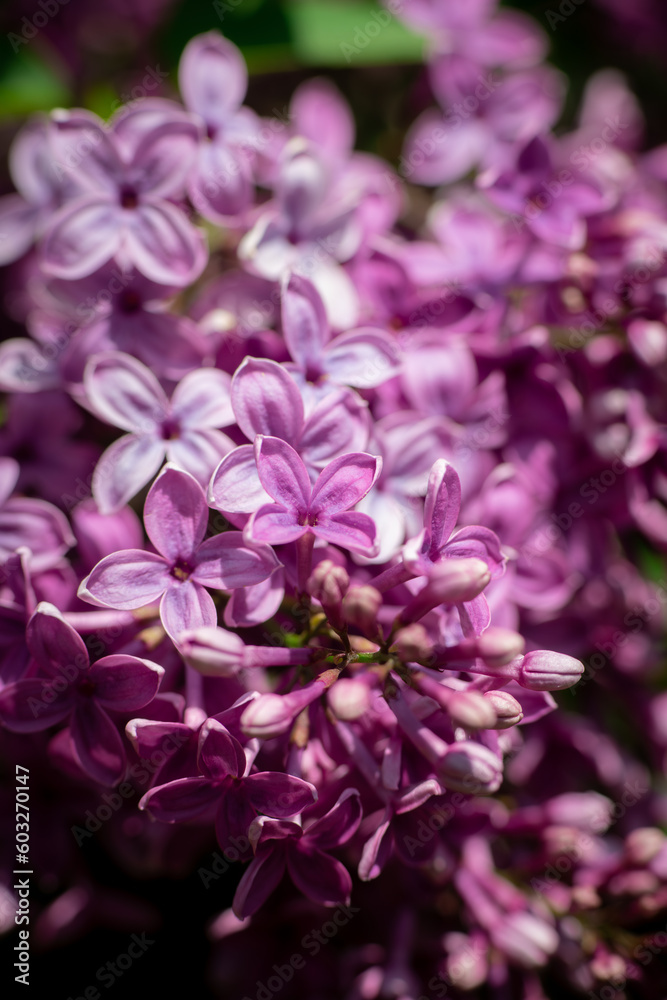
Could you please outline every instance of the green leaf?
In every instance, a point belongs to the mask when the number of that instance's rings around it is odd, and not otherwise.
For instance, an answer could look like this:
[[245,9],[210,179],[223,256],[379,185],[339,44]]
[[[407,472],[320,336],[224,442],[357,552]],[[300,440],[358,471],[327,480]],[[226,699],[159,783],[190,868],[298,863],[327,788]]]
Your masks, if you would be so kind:
[[387,10],[372,0],[292,0],[285,4],[285,11],[292,25],[295,52],[300,61],[307,65],[339,66],[421,62],[423,58],[424,39],[410,31]]
[[22,51],[8,65],[0,81],[0,106],[3,118],[22,117],[40,110],[46,110],[71,104],[71,95],[65,82],[54,70],[30,52]]

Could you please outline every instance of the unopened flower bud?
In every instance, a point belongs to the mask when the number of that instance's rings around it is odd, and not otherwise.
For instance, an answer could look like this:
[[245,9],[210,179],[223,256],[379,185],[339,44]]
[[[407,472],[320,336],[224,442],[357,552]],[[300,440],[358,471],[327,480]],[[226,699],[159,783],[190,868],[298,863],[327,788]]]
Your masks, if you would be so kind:
[[465,728],[477,730],[495,728],[496,720],[496,714],[492,704],[478,691],[456,691],[449,701],[448,711],[454,723]]
[[448,789],[469,794],[479,794],[496,791],[500,786],[502,778],[502,764],[499,758],[488,748],[472,741],[454,743],[442,758],[438,767],[438,777]]
[[346,623],[358,629],[366,636],[375,636],[378,631],[377,615],[382,603],[382,596],[375,588],[369,585],[350,587],[343,601],[343,612]]
[[523,710],[516,698],[507,692],[502,690],[493,690],[484,693],[483,697],[493,706],[496,716],[496,721],[494,725],[488,728],[501,729],[508,729],[519,723],[523,717]]
[[629,864],[640,866],[648,864],[659,854],[667,842],[665,835],[659,828],[651,827],[644,827],[633,830],[625,839],[625,855]]
[[328,691],[328,703],[335,716],[340,720],[351,721],[361,718],[368,710],[370,703],[370,695],[368,685],[362,681],[352,678],[344,678],[337,681]]
[[477,655],[488,665],[494,667],[500,667],[510,662],[523,653],[525,648],[525,641],[520,634],[509,629],[491,626],[480,636],[476,638]]
[[179,637],[179,648],[186,662],[204,676],[231,677],[241,668],[301,665],[312,662],[312,649],[246,645],[239,636],[222,628],[204,626],[197,629],[185,631]]
[[543,650],[528,652],[519,665],[517,680],[522,686],[531,690],[544,691],[560,690],[571,687],[579,680],[584,671],[584,664],[569,655]]
[[319,601],[329,621],[333,627],[340,630],[345,626],[342,603],[349,586],[349,577],[345,569],[329,560],[324,560],[319,563],[311,574],[306,585],[307,592],[314,598]]
[[265,694],[252,701],[241,717],[241,727],[246,736],[270,739],[282,735],[288,731],[297,715],[325,692],[338,677],[340,671],[333,669],[325,672],[305,687],[285,695],[273,694]]
[[397,633],[393,647],[403,662],[414,662],[427,664],[433,655],[433,644],[425,628],[416,622],[402,629]]
[[472,600],[481,593],[491,580],[491,574],[486,563],[476,558],[457,559],[447,558],[433,567],[427,584],[406,606],[398,617],[399,623],[407,624],[417,621],[434,608],[442,604],[456,604]]

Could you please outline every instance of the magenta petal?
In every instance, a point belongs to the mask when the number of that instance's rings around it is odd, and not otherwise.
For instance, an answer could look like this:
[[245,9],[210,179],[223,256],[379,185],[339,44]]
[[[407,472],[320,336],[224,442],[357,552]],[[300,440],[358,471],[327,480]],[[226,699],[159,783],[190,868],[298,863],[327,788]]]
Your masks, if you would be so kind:
[[167,442],[167,454],[169,461],[182,470],[191,474],[203,488],[207,487],[212,474],[220,462],[221,458],[235,448],[233,442],[222,431],[211,429],[193,429],[183,428],[180,437]]
[[299,538],[309,530],[306,526],[298,524],[294,513],[286,510],[278,504],[270,504],[260,508],[250,520],[244,530],[244,537],[250,541],[263,542],[274,545],[279,544],[285,544]]
[[478,558],[487,563],[492,573],[492,578],[496,578],[502,575],[505,569],[506,559],[502,554],[500,541],[497,535],[487,527],[473,525],[461,529],[451,536],[445,547],[445,553],[447,557],[462,558]]
[[293,273],[286,282],[283,289],[282,304],[282,319],[283,333],[289,351],[294,361],[302,368],[318,364],[325,345],[329,338],[329,327],[324,306],[321,297],[311,282]]
[[0,505],[3,505],[10,497],[15,487],[19,477],[20,471],[20,465],[12,458],[4,456],[0,458]]
[[231,378],[227,373],[213,368],[201,368],[186,375],[181,381],[172,394],[172,409],[173,415],[183,427],[200,429],[205,428],[220,428],[234,424],[234,414],[230,400]]
[[348,788],[340,796],[336,803],[328,812],[308,828],[304,836],[309,842],[316,844],[319,849],[325,851],[345,844],[355,833],[361,821],[363,813],[360,795],[356,788]]
[[75,673],[87,669],[89,665],[89,654],[84,642],[74,628],[67,623],[55,606],[46,602],[40,602],[27,624],[26,639],[29,650],[42,669],[55,677],[65,666],[69,669],[74,668]]
[[205,218],[222,224],[231,217],[237,216],[246,211],[252,201],[253,189],[251,163],[244,148],[224,143],[224,139],[219,142],[208,142],[200,146],[198,163],[191,173],[188,182],[188,193],[193,204],[199,213]]
[[79,701],[74,711],[70,727],[75,750],[81,764],[86,773],[102,784],[111,786],[121,781],[126,771],[126,759],[123,741],[114,724],[104,710],[92,698]]
[[91,602],[123,610],[130,610],[145,606],[157,600],[169,584],[170,579],[169,571],[162,556],[139,550],[128,549],[103,558],[79,586],[79,596],[84,600],[92,598]]
[[31,247],[35,239],[40,212],[35,206],[27,203],[20,195],[12,194],[0,198],[0,231],[4,237],[0,240],[0,266],[19,260]]
[[170,823],[186,821],[200,816],[213,807],[220,797],[220,788],[205,777],[189,777],[176,780],[154,788],[144,795],[139,803],[139,808],[146,810],[159,821]]
[[312,530],[316,535],[324,540],[359,553],[371,558],[377,553],[376,530],[373,520],[363,513],[347,511],[331,516],[320,516],[317,524]]
[[5,502],[0,511],[0,561],[6,559],[19,547],[29,548],[32,554],[30,566],[33,573],[53,567],[75,542],[66,518],[61,511],[50,503],[35,498],[14,496]]
[[380,458],[364,453],[354,453],[341,456],[330,462],[320,475],[313,489],[310,505],[311,512],[329,515],[348,510],[361,500],[370,490],[381,470],[382,462]]
[[297,844],[290,844],[287,849],[287,864],[289,873],[296,887],[308,898],[321,905],[330,906],[349,902],[352,888],[352,882],[350,874],[341,862],[301,841]]
[[229,531],[206,540],[200,547],[196,556],[196,568],[193,574],[193,579],[205,586],[217,589],[232,589],[254,585],[260,583],[269,577],[277,567],[277,561],[273,551],[267,546],[259,545],[249,546],[244,543],[242,532]]
[[217,612],[212,598],[204,588],[192,580],[188,580],[171,587],[164,593],[160,606],[160,616],[165,629],[172,639],[176,640],[181,632],[203,626],[215,626],[217,622]]
[[53,681],[34,678],[30,678],[11,683],[0,691],[0,719],[5,727],[12,732],[28,733],[41,731],[65,719],[71,712],[74,702],[74,695],[70,686],[63,691],[56,691],[53,687]]
[[[215,827],[217,840],[222,849],[236,850],[240,860],[246,861],[252,859],[252,851],[247,838],[248,829],[256,816],[256,812],[245,796],[245,783],[233,785],[222,794],[215,819]],[[244,839],[247,846],[245,850],[241,849]]]
[[216,781],[220,781],[229,776],[236,778],[243,775],[246,765],[246,758],[242,747],[238,740],[230,734],[226,727],[214,719],[209,719],[202,727],[199,738],[198,762],[201,772],[207,777]]
[[115,654],[104,657],[91,666],[87,676],[95,683],[95,698],[103,707],[120,712],[135,711],[147,705],[157,694],[164,671],[162,667],[147,660],[124,654]]
[[313,785],[303,780],[281,772],[260,772],[248,776],[244,782],[244,787],[249,800],[257,811],[273,817],[286,818],[297,815],[317,800],[317,791]]
[[207,254],[203,234],[191,224],[183,212],[169,202],[163,201],[154,203],[144,203],[138,208],[126,214],[123,247],[135,267],[146,277],[158,283],[169,285],[185,286],[199,276],[206,262]]
[[310,481],[304,463],[296,451],[286,442],[276,437],[260,436],[255,440],[255,457],[260,480],[267,493],[285,509],[302,513],[308,509],[311,494]]
[[112,514],[117,512],[127,504],[150,480],[161,467],[165,456],[165,443],[159,438],[141,435],[127,434],[116,440],[101,456],[94,470],[92,484],[93,494],[101,514]]
[[208,509],[202,488],[190,474],[167,465],[149,491],[144,508],[144,522],[148,536],[155,547],[173,566],[178,560],[191,560],[204,538],[208,521]]
[[299,440],[304,420],[303,402],[294,380],[282,366],[268,359],[246,358],[238,368],[232,380],[232,403],[237,423],[242,432],[252,441],[259,435],[272,436],[295,443]]
[[391,855],[393,846],[393,837],[391,829],[391,816],[385,815],[383,821],[377,828],[364,846],[358,868],[359,877],[363,881],[369,881],[378,877]]
[[151,371],[137,359],[120,352],[107,352],[93,357],[86,367],[84,374],[84,385],[88,399],[95,413],[110,424],[124,430],[141,434],[157,433],[169,410],[169,403],[162,387]]
[[449,538],[458,520],[461,502],[461,486],[458,474],[454,468],[442,458],[434,463],[429,476],[424,512],[424,524],[429,540],[432,557],[440,551]]
[[93,273],[114,256],[120,246],[121,234],[120,208],[111,201],[92,196],[69,202],[54,216],[43,237],[41,247],[42,265],[49,274],[68,280],[75,280]]
[[279,884],[285,871],[286,863],[284,846],[266,842],[258,847],[255,857],[244,873],[236,891],[233,902],[233,911],[238,918],[242,919],[255,913],[263,904]]
[[268,503],[271,499],[261,485],[257,471],[253,445],[243,445],[233,450],[222,460],[212,476],[208,493],[208,501],[215,509],[231,513],[250,513],[257,510],[262,505]]
[[201,116],[208,125],[223,125],[240,106],[247,90],[247,71],[244,59],[236,46],[221,36],[219,32],[212,31],[197,36],[189,41],[182,54],[179,66],[179,88],[188,109]]
[[137,144],[132,164],[132,171],[138,175],[138,192],[154,197],[165,198],[170,197],[177,198],[182,191],[197,154],[199,139],[199,131],[195,123],[184,118],[169,120],[146,132]]
[[229,628],[250,627],[268,621],[278,610],[283,600],[285,587],[284,580],[284,570],[280,565],[266,580],[253,586],[234,589],[224,611],[224,622]]
[[331,379],[342,385],[348,385],[358,388],[372,388],[380,385],[398,373],[398,350],[391,338],[382,331],[369,328],[350,331],[335,338],[326,348],[322,365]]

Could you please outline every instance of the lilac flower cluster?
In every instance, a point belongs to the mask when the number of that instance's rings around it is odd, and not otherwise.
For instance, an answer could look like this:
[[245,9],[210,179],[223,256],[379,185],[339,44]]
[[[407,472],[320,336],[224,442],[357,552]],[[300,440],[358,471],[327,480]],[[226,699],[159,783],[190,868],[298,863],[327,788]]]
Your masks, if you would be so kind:
[[[248,78],[240,52],[216,31],[190,40],[179,63],[180,98],[149,97],[120,108],[107,123],[80,108],[33,120],[16,136],[10,160],[17,193],[0,200],[0,263],[13,266],[11,308],[29,335],[0,343],[0,389],[7,394],[0,464],[0,735],[6,752],[30,763],[78,821],[55,843],[35,844],[35,872],[57,873],[58,894],[35,921],[40,944],[56,944],[86,912],[124,908],[92,890],[78,847],[95,834],[124,870],[176,875],[195,870],[213,835],[221,852],[244,862],[232,904],[214,923],[212,978],[222,996],[242,995],[287,960],[276,946],[275,928],[327,920],[325,907],[359,907],[337,944],[338,972],[321,959],[280,994],[365,1000],[469,995],[483,986],[488,1000],[546,1000],[549,988],[622,998],[628,981],[660,1000],[651,966],[667,903],[667,799],[650,785],[667,749],[659,640],[667,590],[641,576],[636,563],[667,547],[667,150],[639,153],[643,117],[622,79],[610,70],[591,79],[575,131],[556,136],[565,82],[545,61],[546,39],[532,21],[489,0],[410,0],[397,14],[428,37],[428,73],[436,107],[423,112],[407,134],[400,177],[380,158],[355,152],[352,114],[332,84],[307,81],[293,95],[288,128],[275,129],[243,104]],[[634,751],[617,743],[605,720],[603,698],[640,721]],[[418,186],[426,213],[397,225]],[[576,713],[550,695],[581,683]],[[10,881],[3,894],[2,928],[13,923]],[[221,958],[232,936],[239,963]],[[253,974],[245,979],[243,956],[254,955]]]

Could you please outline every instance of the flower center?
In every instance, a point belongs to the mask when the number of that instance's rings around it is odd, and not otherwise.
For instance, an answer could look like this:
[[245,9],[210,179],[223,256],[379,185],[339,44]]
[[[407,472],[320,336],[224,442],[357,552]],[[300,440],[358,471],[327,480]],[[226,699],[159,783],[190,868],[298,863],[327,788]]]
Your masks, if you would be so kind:
[[119,199],[121,207],[125,209],[135,209],[138,204],[138,196],[136,190],[128,186],[121,188]]
[[76,687],[79,694],[85,697],[90,697],[94,694],[96,686],[94,681],[90,678],[83,678]]
[[180,581],[184,582],[189,579],[194,569],[186,559],[180,559],[171,567],[171,576]]
[[173,419],[167,419],[162,423],[161,431],[162,439],[166,441],[178,439],[180,436],[180,427],[178,421]]

